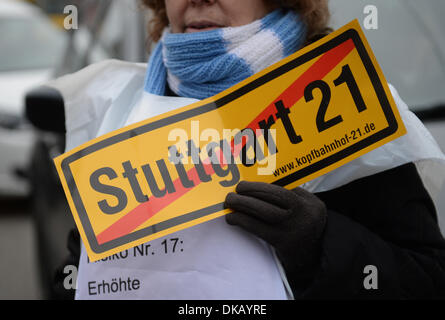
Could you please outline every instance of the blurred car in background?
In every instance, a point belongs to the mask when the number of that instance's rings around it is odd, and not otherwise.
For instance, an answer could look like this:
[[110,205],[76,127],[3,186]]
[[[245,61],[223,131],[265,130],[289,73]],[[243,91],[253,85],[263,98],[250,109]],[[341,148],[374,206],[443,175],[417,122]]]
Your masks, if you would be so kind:
[[[2,33],[0,40],[0,166],[0,197],[26,197],[31,194],[29,180],[25,179],[31,151],[35,143],[36,134],[24,119],[24,101],[25,93],[55,77],[75,71],[91,63],[110,58],[117,58],[132,61],[140,61],[146,58],[144,23],[143,18],[137,11],[136,1],[131,0],[111,1],[70,1],[78,4],[81,26],[78,30],[64,30],[60,28],[60,18],[63,14],[63,6],[53,4],[49,7],[51,11],[50,17],[38,7],[22,0],[0,0],[0,29]],[[57,25],[53,22],[56,8],[60,9]]]
[[0,29],[2,34],[0,38],[0,146],[1,153],[0,162],[0,196],[28,196],[30,191],[28,181],[23,177],[29,162],[30,152],[33,145],[35,136],[30,126],[26,124],[23,117],[25,93],[30,89],[48,80],[61,60],[67,42],[63,32],[54,25],[38,8],[25,2],[13,0],[1,0],[0,5]]

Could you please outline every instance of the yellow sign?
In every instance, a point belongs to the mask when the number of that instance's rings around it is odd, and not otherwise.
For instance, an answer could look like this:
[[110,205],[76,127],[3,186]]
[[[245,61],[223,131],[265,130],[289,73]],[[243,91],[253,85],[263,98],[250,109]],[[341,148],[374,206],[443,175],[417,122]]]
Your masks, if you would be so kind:
[[226,194],[234,190],[240,180],[269,182],[288,188],[293,188],[332,170],[406,133],[386,81],[356,20],[344,27],[218,95],[190,105],[120,129],[90,141],[56,158],[55,163],[76,223],[87,250],[90,260],[94,261],[143,243],[221,216],[230,212],[222,206]]

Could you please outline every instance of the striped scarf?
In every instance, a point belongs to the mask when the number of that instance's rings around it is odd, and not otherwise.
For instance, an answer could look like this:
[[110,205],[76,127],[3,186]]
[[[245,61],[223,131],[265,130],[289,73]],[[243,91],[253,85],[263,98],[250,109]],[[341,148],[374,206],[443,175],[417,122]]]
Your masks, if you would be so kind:
[[194,33],[170,33],[167,29],[149,59],[144,88],[146,92],[159,95],[165,95],[167,82],[171,90],[179,96],[200,99],[204,99],[214,95],[228,88],[295,52],[302,46],[306,35],[306,27],[298,15],[293,12],[280,9],[272,12],[261,19],[240,27],[229,27]]

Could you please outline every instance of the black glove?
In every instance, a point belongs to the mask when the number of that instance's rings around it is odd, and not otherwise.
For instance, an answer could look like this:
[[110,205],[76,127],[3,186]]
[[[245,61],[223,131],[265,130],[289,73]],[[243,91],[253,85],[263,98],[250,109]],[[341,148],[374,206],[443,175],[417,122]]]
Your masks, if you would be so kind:
[[327,211],[325,204],[317,197],[301,188],[297,188],[293,190],[288,190],[276,185],[259,182],[253,182],[241,181],[236,188],[236,193],[230,192],[225,199],[225,208],[231,208],[234,212],[226,215],[227,224],[239,226],[267,242],[273,246],[283,266],[292,287],[301,285],[302,281],[307,283],[309,275],[313,274],[315,267],[319,263],[321,248],[321,238],[326,223]]

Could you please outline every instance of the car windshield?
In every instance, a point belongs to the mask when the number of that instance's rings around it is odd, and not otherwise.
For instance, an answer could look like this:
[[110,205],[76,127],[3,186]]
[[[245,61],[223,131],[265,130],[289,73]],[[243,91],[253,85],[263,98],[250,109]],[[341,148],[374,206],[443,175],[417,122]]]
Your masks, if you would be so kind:
[[32,17],[28,18],[22,17],[10,17],[0,16],[0,29],[2,34],[0,38],[0,71],[8,71],[29,69],[48,68],[55,67],[60,60],[62,56],[66,41],[66,37],[63,32],[44,19],[39,17]]

